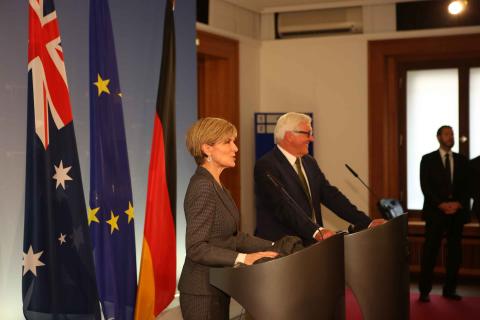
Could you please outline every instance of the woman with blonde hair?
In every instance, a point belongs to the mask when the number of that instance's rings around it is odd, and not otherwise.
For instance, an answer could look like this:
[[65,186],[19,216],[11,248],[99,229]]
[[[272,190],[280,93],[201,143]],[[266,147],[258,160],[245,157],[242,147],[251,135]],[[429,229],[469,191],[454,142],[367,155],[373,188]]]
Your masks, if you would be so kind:
[[235,155],[238,149],[235,143],[237,131],[234,125],[224,119],[207,117],[200,119],[192,125],[187,134],[186,141],[187,147],[199,167],[191,178],[184,201],[184,207],[186,218],[186,257],[179,283],[181,313],[185,320],[216,319],[229,319],[229,308],[230,296],[209,284],[209,267],[231,267],[238,263],[250,265],[260,258],[266,257],[273,258],[278,254],[272,251],[272,242],[255,237],[239,231],[239,212],[229,192],[221,183],[220,176],[224,169],[235,167]]

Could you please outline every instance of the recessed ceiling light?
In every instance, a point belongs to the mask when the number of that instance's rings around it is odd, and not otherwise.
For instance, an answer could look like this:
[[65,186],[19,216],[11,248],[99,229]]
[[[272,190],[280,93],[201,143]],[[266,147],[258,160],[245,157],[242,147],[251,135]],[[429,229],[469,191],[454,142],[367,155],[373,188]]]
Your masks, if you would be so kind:
[[451,1],[449,5],[448,4],[448,9],[449,13],[453,15],[457,15],[464,11],[467,4],[467,1],[463,0],[454,0],[456,1]]

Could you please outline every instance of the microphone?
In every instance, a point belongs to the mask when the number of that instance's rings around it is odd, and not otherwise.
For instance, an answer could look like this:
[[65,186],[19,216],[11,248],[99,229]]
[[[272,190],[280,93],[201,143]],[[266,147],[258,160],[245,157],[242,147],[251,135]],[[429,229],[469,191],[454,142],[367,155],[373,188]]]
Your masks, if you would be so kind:
[[273,176],[267,171],[266,173],[265,171],[265,176],[269,179],[276,189],[282,194],[284,198],[287,202],[294,210],[293,212],[294,212],[305,221],[310,224],[312,224],[316,226],[313,221],[308,218],[308,214],[304,214],[300,212],[305,212],[304,210],[296,201],[287,191],[281,183]]
[[359,177],[357,173],[347,164],[345,164],[346,168],[350,171],[355,178],[358,178]]
[[349,234],[351,234],[355,233],[364,229],[365,228],[359,227],[360,226],[350,224],[347,229]]
[[359,180],[369,191],[372,195],[373,194],[377,201],[379,201],[380,198],[378,196],[361,178],[359,176],[348,164],[345,164],[346,168],[351,172],[353,176]]
[[[346,168],[351,172],[353,176],[359,180],[377,200],[376,204],[378,209],[382,215],[387,221],[395,217],[404,213],[404,211],[399,201],[395,199],[382,199],[367,185],[351,167],[347,164],[345,164]],[[354,233],[355,231],[355,226],[351,226]],[[349,232],[351,230],[349,226]]]
[[[374,195],[374,196],[377,200],[377,207],[379,203],[378,200],[379,198],[373,190],[366,184],[352,168],[347,164],[345,164],[345,166],[355,178],[357,178],[367,189],[370,193]],[[351,234],[362,230],[363,229],[355,225],[349,225],[348,230],[349,233]]]
[[266,177],[272,182],[275,187],[279,188],[284,189],[276,179],[277,178],[275,178],[268,172],[266,172]]

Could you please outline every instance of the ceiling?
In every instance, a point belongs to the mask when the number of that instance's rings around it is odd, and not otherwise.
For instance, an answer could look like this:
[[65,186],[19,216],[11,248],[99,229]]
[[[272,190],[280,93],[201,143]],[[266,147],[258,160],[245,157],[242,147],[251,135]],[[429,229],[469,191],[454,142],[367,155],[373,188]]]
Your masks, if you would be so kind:
[[246,9],[260,13],[290,11],[310,9],[336,8],[341,7],[352,6],[371,5],[380,4],[401,2],[424,1],[426,0],[223,0],[225,1]]
[[346,0],[226,0],[226,1],[237,5],[241,7],[249,9],[253,11],[261,12],[269,8],[280,7],[299,6],[316,4],[321,3],[341,2]]

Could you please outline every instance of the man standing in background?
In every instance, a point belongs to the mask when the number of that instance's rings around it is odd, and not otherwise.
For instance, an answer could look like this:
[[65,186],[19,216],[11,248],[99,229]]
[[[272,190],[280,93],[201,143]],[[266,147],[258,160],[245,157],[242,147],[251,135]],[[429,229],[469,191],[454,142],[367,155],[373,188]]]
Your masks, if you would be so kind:
[[422,216],[425,221],[425,240],[422,254],[419,284],[420,295],[419,300],[423,302],[430,302],[429,296],[432,286],[433,272],[444,233],[447,239],[446,274],[445,283],[443,287],[443,296],[448,299],[455,300],[461,300],[461,296],[456,293],[458,273],[462,257],[462,251],[461,242],[463,226],[469,219],[468,165],[468,160],[462,155],[451,151],[454,144],[453,129],[449,126],[441,126],[437,132],[437,138],[440,145],[439,149],[423,156],[420,165],[420,179],[422,191],[424,195],[424,202]]

